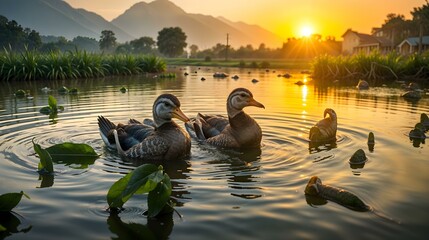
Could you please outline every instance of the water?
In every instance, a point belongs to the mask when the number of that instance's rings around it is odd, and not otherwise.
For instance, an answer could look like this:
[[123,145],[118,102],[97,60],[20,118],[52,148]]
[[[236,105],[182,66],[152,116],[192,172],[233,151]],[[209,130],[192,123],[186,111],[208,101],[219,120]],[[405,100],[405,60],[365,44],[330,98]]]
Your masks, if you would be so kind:
[[[0,238],[10,235],[9,239],[107,239],[111,238],[180,239],[416,239],[428,236],[429,208],[429,189],[426,185],[429,179],[429,149],[426,143],[414,144],[407,136],[423,112],[429,113],[429,97],[414,103],[400,98],[401,89],[375,88],[360,92],[353,88],[321,88],[313,85],[299,86],[293,82],[307,80],[307,75],[292,70],[293,79],[277,78],[286,71],[268,72],[260,70],[204,68],[168,69],[177,72],[177,79],[157,79],[141,76],[49,82],[3,83],[0,92],[0,193],[25,191],[30,196],[30,200],[23,198],[12,215],[1,215],[0,225],[9,226],[9,232],[0,232]],[[98,133],[97,116],[102,115],[116,122],[125,122],[129,118],[151,118],[151,108],[154,100],[161,93],[173,93],[181,100],[183,112],[192,117],[199,113],[226,114],[225,102],[228,94],[237,87],[245,87],[252,91],[256,100],[264,104],[266,109],[250,107],[244,110],[258,121],[263,130],[263,145],[260,152],[221,152],[193,141],[189,162],[165,167],[173,183],[172,197],[182,218],[175,214],[148,220],[143,214],[147,208],[146,195],[133,196],[125,205],[125,210],[118,215],[107,213],[106,193],[112,184],[141,163],[123,161],[117,153],[107,150]],[[43,147],[67,141],[90,144],[101,156],[92,165],[76,165],[54,164],[55,177],[41,179],[36,171],[39,160],[33,153],[32,138]],[[309,177],[318,175],[325,184],[343,188],[354,193],[379,213],[394,220],[387,220],[371,212],[357,212],[332,202],[316,201],[305,196],[304,189]],[[323,110],[328,107],[333,108],[338,116],[337,142],[333,145],[309,149],[308,132],[312,125],[323,117]],[[51,92],[66,109],[55,118],[40,114],[38,110],[47,104],[48,95],[39,90],[46,86],[56,90],[62,85],[79,88],[79,95],[60,95],[56,92]],[[348,163],[350,156],[361,147],[370,159],[363,167],[354,169]],[[217,70],[239,75],[240,79],[215,79],[211,76]],[[17,99],[12,94],[18,89],[30,89],[34,99]],[[370,131],[375,132],[375,151],[368,151],[367,136]],[[123,94],[118,90],[124,85],[129,91]],[[183,77],[184,70],[193,74]],[[253,84],[251,79],[258,79],[259,83]]]

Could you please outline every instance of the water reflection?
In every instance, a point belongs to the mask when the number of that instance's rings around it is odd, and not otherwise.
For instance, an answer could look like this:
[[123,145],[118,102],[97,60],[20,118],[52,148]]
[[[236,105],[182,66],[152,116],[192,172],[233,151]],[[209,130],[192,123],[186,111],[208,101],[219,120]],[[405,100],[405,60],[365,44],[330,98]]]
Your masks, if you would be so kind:
[[6,228],[6,231],[0,231],[0,239],[4,239],[15,234],[20,233],[25,233],[29,232],[32,228],[31,224],[29,226],[21,221],[21,217],[16,214],[17,213],[11,212],[0,212],[0,225],[1,225]]
[[254,176],[259,173],[261,167],[260,164],[261,148],[256,148],[254,149],[247,149],[246,151],[240,152],[232,150],[223,150],[222,153],[226,154],[226,158],[209,161],[210,164],[220,165],[222,173],[226,174],[227,180],[229,186],[232,190],[231,195],[237,197],[245,199],[253,199],[258,198],[263,196],[259,193],[262,189],[259,185],[258,178]]
[[312,154],[317,153],[323,151],[328,151],[332,149],[337,148],[337,144],[336,140],[332,140],[334,141],[320,142],[309,141],[308,146],[309,153]]
[[40,187],[38,188],[43,188],[52,187],[54,183],[54,175],[52,174],[39,174],[39,180],[38,178],[39,182],[41,179]]
[[147,225],[132,222],[128,223],[123,222],[117,213],[111,213],[107,219],[107,224],[110,231],[117,236],[111,239],[152,239],[156,240],[161,239],[168,239],[173,229],[174,223],[172,215],[173,213],[163,215],[156,218],[147,218]]

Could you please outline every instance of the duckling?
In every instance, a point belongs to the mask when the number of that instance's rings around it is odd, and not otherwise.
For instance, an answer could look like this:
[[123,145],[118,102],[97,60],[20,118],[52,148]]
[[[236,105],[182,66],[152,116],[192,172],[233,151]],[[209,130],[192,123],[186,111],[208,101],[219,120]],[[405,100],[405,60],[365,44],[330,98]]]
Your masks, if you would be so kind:
[[[334,110],[330,108],[326,108],[324,112],[324,119],[321,120],[314,125],[310,130],[309,137],[311,142],[321,142],[335,140],[336,136],[337,126],[337,116]],[[329,117],[325,118],[328,113]]]
[[120,155],[131,158],[137,158],[145,160],[160,160],[171,161],[189,156],[191,145],[190,135],[175,123],[171,118],[176,118],[187,123],[190,119],[180,110],[180,101],[173,94],[161,94],[155,101],[153,105],[153,121],[149,121],[145,120],[143,124],[136,120],[132,119],[126,124],[120,124],[116,125],[102,116],[98,116],[98,123],[101,136],[106,145],[112,148],[116,148]]
[[220,115],[204,115],[199,112],[196,118],[185,124],[187,131],[200,140],[212,145],[220,147],[241,149],[250,148],[256,148],[260,147],[262,136],[262,130],[255,120],[243,111],[244,107],[253,106],[260,108],[265,108],[263,104],[255,100],[252,93],[248,89],[242,88],[237,88],[230,93],[227,100],[227,110],[228,118]]

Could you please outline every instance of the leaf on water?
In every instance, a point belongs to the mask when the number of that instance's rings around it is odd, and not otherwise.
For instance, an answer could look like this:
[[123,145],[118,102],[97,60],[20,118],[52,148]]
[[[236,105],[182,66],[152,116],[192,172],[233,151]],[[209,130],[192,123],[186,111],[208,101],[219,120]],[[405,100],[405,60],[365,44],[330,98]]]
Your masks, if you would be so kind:
[[[153,191],[149,192],[148,199],[148,217],[154,217],[161,213],[165,207],[169,208],[171,207],[166,205],[169,200],[172,190],[171,182],[169,177],[166,173],[165,175],[164,173],[162,181],[158,183],[156,188]],[[172,210],[171,208],[170,211]]]
[[44,149],[38,144],[34,143],[34,138],[32,141],[35,152],[37,153],[40,159],[40,161],[38,167],[38,171],[42,173],[44,172],[49,173],[53,173],[53,164],[52,159],[49,153],[49,152]]
[[51,107],[47,106],[48,107],[43,107],[38,111],[43,114],[48,115],[52,112]]
[[124,199],[122,196],[122,192],[126,187],[131,177],[132,173],[133,172],[131,172],[126,175],[114,183],[110,188],[107,195],[107,201],[110,208],[121,208],[123,205],[128,199]]
[[6,231],[7,229],[0,224],[0,233],[2,231]]
[[150,200],[151,202],[149,207],[150,215],[151,217],[155,216],[161,212],[169,199],[172,189],[170,180],[167,174],[163,173],[162,167],[159,168],[152,164],[145,164],[140,166],[113,184],[109,190],[107,196],[107,201],[110,208],[121,208],[125,202],[129,200],[129,198],[135,194],[149,193]]
[[156,183],[154,184],[150,181],[147,180],[155,178],[152,175],[158,171],[158,169],[155,165],[151,164],[144,164],[135,169],[132,173],[132,175],[129,183],[126,189],[124,189],[124,196],[127,196],[131,194],[131,195],[135,193],[140,194],[146,193],[152,190],[156,187]]
[[29,196],[22,191],[19,193],[8,193],[1,195],[0,196],[0,212],[8,212],[15,208],[21,200],[23,195],[29,199]]
[[49,95],[48,99],[48,103],[49,107],[50,107],[55,110],[57,109],[57,100],[51,95]]
[[73,164],[90,165],[94,163],[94,162],[99,156],[92,147],[86,144],[81,144],[66,142],[67,143],[58,144],[51,146],[46,149],[52,158],[53,161],[59,163],[64,163],[68,165]]

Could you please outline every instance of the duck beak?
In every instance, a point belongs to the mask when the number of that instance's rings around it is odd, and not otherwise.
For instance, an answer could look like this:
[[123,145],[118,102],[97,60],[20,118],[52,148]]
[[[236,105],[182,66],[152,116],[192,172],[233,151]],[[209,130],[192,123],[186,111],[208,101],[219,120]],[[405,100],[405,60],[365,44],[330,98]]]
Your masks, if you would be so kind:
[[248,103],[248,106],[254,106],[259,108],[263,108],[265,109],[264,105],[261,103],[252,98],[251,98]]
[[186,123],[187,122],[191,120],[182,112],[180,108],[176,108],[173,112],[172,114],[173,116],[174,117]]

